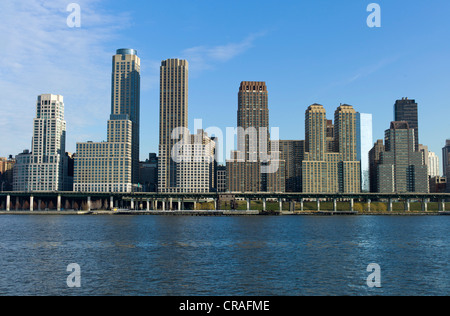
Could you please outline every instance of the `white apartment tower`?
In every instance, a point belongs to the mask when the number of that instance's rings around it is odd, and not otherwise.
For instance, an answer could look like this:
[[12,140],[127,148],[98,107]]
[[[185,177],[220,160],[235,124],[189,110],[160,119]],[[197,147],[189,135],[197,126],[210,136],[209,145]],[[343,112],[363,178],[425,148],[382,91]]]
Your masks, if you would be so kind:
[[436,153],[429,151],[428,154],[428,175],[431,179],[432,178],[440,176],[440,168],[439,164],[440,164],[439,158],[436,154]]
[[59,95],[43,94],[38,97],[36,107],[36,118],[34,119],[33,130],[32,149],[31,153],[27,151],[17,156],[17,163],[14,170],[14,180],[13,187],[14,191],[22,191],[26,192],[35,191],[61,191],[64,189],[65,173],[67,162],[65,153],[66,131],[66,122],[64,119],[64,109],[63,96]]

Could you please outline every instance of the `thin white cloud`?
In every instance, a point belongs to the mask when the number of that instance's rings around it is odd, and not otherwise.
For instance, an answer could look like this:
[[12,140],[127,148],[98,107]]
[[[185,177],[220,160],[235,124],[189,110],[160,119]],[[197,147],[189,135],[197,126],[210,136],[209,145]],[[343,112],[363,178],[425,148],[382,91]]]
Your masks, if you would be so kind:
[[319,98],[333,89],[340,87],[344,87],[348,85],[352,84],[358,81],[371,76],[389,65],[395,63],[402,56],[398,55],[391,57],[385,58],[375,63],[370,64],[360,68],[355,71],[354,73],[347,77],[343,77],[342,79],[332,82],[326,86],[322,87],[317,91],[315,95],[310,97],[310,99],[315,99]]
[[253,47],[255,40],[264,35],[262,32],[258,34],[252,34],[240,42],[236,43],[230,43],[223,45],[215,46],[211,47],[207,46],[198,46],[186,49],[182,53],[183,58],[187,59],[192,66],[189,68],[198,71],[212,69],[216,63],[221,63],[226,62],[244,53]]
[[99,9],[100,0],[76,0],[81,8],[81,28],[69,28],[66,22],[70,12],[65,11],[70,1],[62,0],[47,1],[37,0],[17,0],[0,2],[0,40],[2,48],[0,54],[0,156],[18,153],[26,148],[30,149],[32,133],[32,122],[35,115],[35,104],[37,95],[45,93],[60,94],[65,97],[65,116],[68,127],[68,150],[74,150],[75,141],[86,141],[79,136],[86,134],[85,127],[99,125],[104,131],[110,107],[111,56],[114,52],[103,50],[107,43],[118,37],[117,32],[129,19],[128,14],[113,15]]
[[355,75],[341,82],[343,84],[348,84],[353,82],[359,79],[369,76],[374,73],[375,73],[383,68],[388,65],[393,63],[399,59],[401,57],[397,56],[396,56],[391,58],[386,58],[378,62],[379,63],[369,65],[365,67],[360,68]]

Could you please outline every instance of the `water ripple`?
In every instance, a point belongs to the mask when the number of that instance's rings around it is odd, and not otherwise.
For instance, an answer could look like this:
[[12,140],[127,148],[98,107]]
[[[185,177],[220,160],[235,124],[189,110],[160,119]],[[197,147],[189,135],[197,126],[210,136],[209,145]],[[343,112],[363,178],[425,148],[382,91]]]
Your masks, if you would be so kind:
[[[448,281],[450,252],[449,219],[432,217],[253,217],[122,217],[118,216],[74,217],[29,217],[10,216],[1,218],[0,225],[0,295],[262,295],[449,295],[450,285]],[[82,274],[82,288],[69,289],[66,284],[68,273],[66,269],[69,263],[79,263]],[[378,263],[382,270],[382,288],[371,289],[365,282],[369,274],[366,270],[369,263]]]

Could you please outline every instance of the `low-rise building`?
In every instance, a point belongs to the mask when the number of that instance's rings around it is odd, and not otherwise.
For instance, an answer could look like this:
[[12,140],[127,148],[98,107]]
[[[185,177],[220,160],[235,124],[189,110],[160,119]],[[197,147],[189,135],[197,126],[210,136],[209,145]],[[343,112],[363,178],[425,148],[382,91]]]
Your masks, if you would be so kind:
[[15,163],[15,159],[11,156],[8,157],[10,158],[0,158],[0,191],[10,191],[12,190],[13,180],[13,170]]
[[136,190],[132,182],[132,121],[128,119],[128,115],[111,115],[108,125],[108,138],[106,142],[93,142],[77,143],[77,149],[75,157],[74,172],[74,191],[79,192],[132,192]]
[[156,153],[150,153],[149,158],[142,162],[140,162],[139,175],[139,183],[142,187],[142,192],[157,192],[158,186],[158,158]]
[[430,193],[445,193],[446,191],[447,182],[447,178],[445,177],[438,176],[430,178]]

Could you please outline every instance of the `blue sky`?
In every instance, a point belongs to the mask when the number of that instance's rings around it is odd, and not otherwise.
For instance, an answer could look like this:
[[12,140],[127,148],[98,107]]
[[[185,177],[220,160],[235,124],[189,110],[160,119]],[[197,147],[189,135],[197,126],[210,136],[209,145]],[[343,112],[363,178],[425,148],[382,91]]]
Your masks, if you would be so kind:
[[[110,89],[111,59],[116,49],[127,47],[137,49],[141,60],[141,159],[158,150],[159,97],[159,66],[162,59],[183,57],[189,61],[189,123],[192,130],[194,119],[202,119],[204,128],[215,126],[224,129],[236,125],[237,95],[240,82],[245,80],[266,81],[269,91],[270,126],[280,128],[280,139],[304,139],[304,112],[311,103],[324,104],[329,119],[333,118],[335,109],[342,103],[353,105],[358,112],[373,113],[374,140],[381,139],[393,118],[393,105],[397,99],[408,97],[418,101],[420,112],[420,141],[440,156],[446,139],[450,137],[450,40],[450,4],[447,0],[419,1],[310,0],[294,1],[253,1],[172,0],[166,1],[65,0],[3,0],[0,4],[0,94],[0,156],[15,154],[30,148],[36,96],[43,93],[62,94],[65,98],[67,129],[67,150],[73,152],[77,142],[106,140],[106,125],[110,110]],[[71,2],[77,2],[81,9],[81,28],[69,28],[66,23],[67,16],[66,7]],[[381,28],[369,28],[365,22],[369,14],[365,9],[373,1],[381,6]]]

